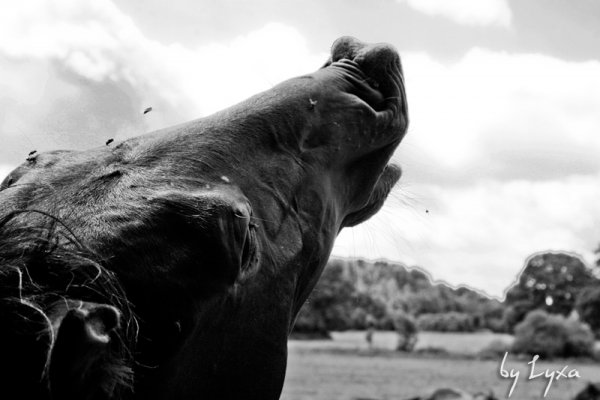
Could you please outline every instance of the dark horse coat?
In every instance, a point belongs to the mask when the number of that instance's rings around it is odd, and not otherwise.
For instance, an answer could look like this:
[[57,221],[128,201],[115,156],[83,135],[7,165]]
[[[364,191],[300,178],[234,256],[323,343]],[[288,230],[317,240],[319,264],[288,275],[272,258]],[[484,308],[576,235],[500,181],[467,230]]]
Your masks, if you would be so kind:
[[33,155],[3,181],[0,193],[0,280],[2,330],[3,393],[18,387],[22,398],[91,399],[124,398],[161,399],[278,399],[284,380],[287,354],[286,341],[297,314],[322,272],[339,230],[362,222],[377,212],[400,175],[400,168],[387,163],[407,130],[407,109],[400,60],[394,48],[384,44],[368,45],[351,38],[341,38],[333,45],[330,59],[315,73],[288,80],[235,106],[205,118],[87,151],[58,151]]

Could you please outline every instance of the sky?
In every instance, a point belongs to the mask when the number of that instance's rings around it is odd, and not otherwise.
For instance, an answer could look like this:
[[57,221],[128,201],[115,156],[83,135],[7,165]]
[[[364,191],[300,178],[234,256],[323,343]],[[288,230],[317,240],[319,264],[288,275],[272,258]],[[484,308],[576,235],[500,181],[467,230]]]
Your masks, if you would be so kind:
[[[531,254],[547,250],[575,252],[592,265],[600,239],[600,2],[593,0],[288,0],[139,1],[81,0],[0,0],[0,175],[5,176],[33,150],[81,149],[103,145],[108,138],[121,140],[209,114],[236,103],[287,78],[317,70],[327,58],[330,46],[338,36],[350,35],[369,42],[389,42],[399,50],[404,68],[411,124],[407,135],[392,159],[403,167],[404,176],[379,214],[363,225],[341,231],[333,255],[397,261],[427,270],[435,280],[476,288],[500,298]],[[148,105],[153,107],[152,113],[141,114]]]

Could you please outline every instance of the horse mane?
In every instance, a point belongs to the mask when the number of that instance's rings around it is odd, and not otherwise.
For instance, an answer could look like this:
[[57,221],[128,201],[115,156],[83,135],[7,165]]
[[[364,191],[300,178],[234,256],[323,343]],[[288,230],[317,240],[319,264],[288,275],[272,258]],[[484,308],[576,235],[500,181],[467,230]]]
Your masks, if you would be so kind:
[[95,376],[101,376],[97,390],[105,394],[107,398],[121,398],[133,389],[133,353],[137,340],[138,326],[136,317],[122,287],[115,274],[104,266],[101,258],[81,243],[71,229],[49,212],[27,209],[13,211],[0,218],[0,319],[2,323],[0,330],[0,380],[4,380],[2,387],[15,387],[14,393],[26,392],[36,398],[49,398],[51,384],[48,372],[61,320],[55,310],[72,309],[71,304],[87,302],[114,306],[120,313],[121,318],[118,328],[110,333],[110,346],[99,358],[92,361]]

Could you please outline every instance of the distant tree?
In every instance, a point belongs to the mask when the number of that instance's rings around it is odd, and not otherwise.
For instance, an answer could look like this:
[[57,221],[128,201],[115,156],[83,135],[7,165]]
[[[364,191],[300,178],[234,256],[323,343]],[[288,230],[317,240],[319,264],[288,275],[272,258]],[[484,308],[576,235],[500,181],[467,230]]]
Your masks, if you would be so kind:
[[535,309],[541,309],[554,314],[568,315],[574,309],[577,293],[587,286],[598,284],[598,279],[593,275],[592,270],[585,265],[580,258],[566,253],[542,253],[530,257],[516,284],[510,288],[506,295],[505,305],[511,307],[511,320],[507,322],[510,328],[522,320],[527,313]]
[[600,285],[587,287],[577,296],[576,309],[582,321],[583,321],[590,325],[596,336],[596,337],[600,337]]
[[399,351],[404,351],[409,352],[413,350],[417,342],[417,337],[418,329],[415,320],[410,315],[403,313],[397,313],[393,318],[394,328],[398,335],[398,341],[396,349]]
[[337,263],[333,263],[325,268],[323,275],[301,311],[296,322],[295,330],[300,333],[307,333],[312,328],[316,334],[320,334],[324,331],[339,330],[346,330],[353,327],[352,319],[353,311],[353,299],[355,295],[355,290],[354,286],[344,274],[344,269],[343,264]]
[[[463,318],[459,324],[462,330],[466,326],[470,329],[488,328],[497,331],[503,328],[503,304],[498,301],[467,287],[453,288],[443,284],[433,284],[428,275],[417,267],[409,268],[401,264],[381,261],[374,262],[362,260],[332,259],[328,263],[321,278],[300,312],[296,324],[296,331],[306,337],[311,330],[320,335],[325,331],[367,328],[367,315],[371,315],[374,320],[374,328],[381,330],[395,330],[395,315],[400,312],[417,317],[422,314],[438,314],[454,312],[468,314],[468,318]],[[450,318],[447,325],[457,325],[457,318]],[[470,321],[469,325],[465,325],[464,321]]]
[[355,293],[355,289],[351,282],[344,278],[342,271],[332,267],[328,272],[323,274],[324,279],[320,282],[314,290],[310,298],[313,308],[323,315],[323,319],[328,330],[344,330],[351,329],[353,325],[351,318],[353,308],[352,301]]
[[347,263],[340,260],[333,260],[327,265],[321,278],[299,314],[295,327],[296,332],[305,334],[312,329],[316,335],[321,335],[323,330],[328,331],[341,331],[351,329],[367,329],[367,316],[371,316],[374,322],[374,328],[389,328],[389,316],[386,306],[381,300],[374,298],[368,293],[358,291]]
[[503,315],[502,324],[502,329],[506,332],[513,333],[515,327],[519,322],[523,320],[525,316],[530,310],[534,309],[530,302],[522,302],[518,303],[514,303],[511,305],[505,307]]
[[380,329],[389,329],[389,325],[388,321],[389,317],[385,304],[378,300],[371,297],[366,293],[359,292],[354,294],[349,305],[352,309],[350,316],[351,324],[350,329],[365,329],[369,327]]
[[476,330],[473,321],[473,316],[466,313],[452,311],[452,312],[425,314],[421,314],[417,319],[417,325],[420,330],[428,331],[449,332],[472,332]]
[[588,325],[573,319],[568,319],[561,315],[553,315],[541,310],[534,310],[526,316],[524,320],[515,327],[515,339],[512,345],[512,351],[518,353],[537,354],[543,357],[564,357],[593,356],[594,346],[594,337]]
[[480,307],[476,315],[480,315],[480,324],[475,326],[478,328],[482,328],[491,330],[495,332],[505,332],[504,323],[504,316],[505,308],[503,303],[495,299],[487,299],[487,301],[480,301]]
[[431,282],[429,277],[425,273],[420,270],[415,268],[410,270],[408,276],[409,274],[409,283],[412,289],[416,291],[424,289],[431,287]]
[[438,291],[430,287],[428,290],[423,290],[416,292],[412,292],[406,297],[407,308],[415,315],[435,313],[439,313],[445,311],[445,306],[443,303]]
[[331,338],[330,334],[328,330],[322,313],[315,311],[312,307],[311,303],[307,302],[302,308],[297,317],[294,327],[293,336],[296,338]]

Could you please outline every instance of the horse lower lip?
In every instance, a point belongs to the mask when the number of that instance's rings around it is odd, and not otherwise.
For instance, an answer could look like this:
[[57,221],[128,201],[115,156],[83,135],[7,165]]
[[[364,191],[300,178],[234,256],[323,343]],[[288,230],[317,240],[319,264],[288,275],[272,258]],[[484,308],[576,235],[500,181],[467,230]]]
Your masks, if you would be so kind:
[[399,166],[395,164],[388,164],[384,170],[380,179],[384,180],[383,181],[384,192],[385,192],[384,196],[385,198],[400,179],[402,174],[401,170]]
[[400,179],[402,174],[402,170],[400,166],[398,164],[394,163],[390,163],[386,165],[386,171],[393,171],[393,173],[397,174],[396,181]]

